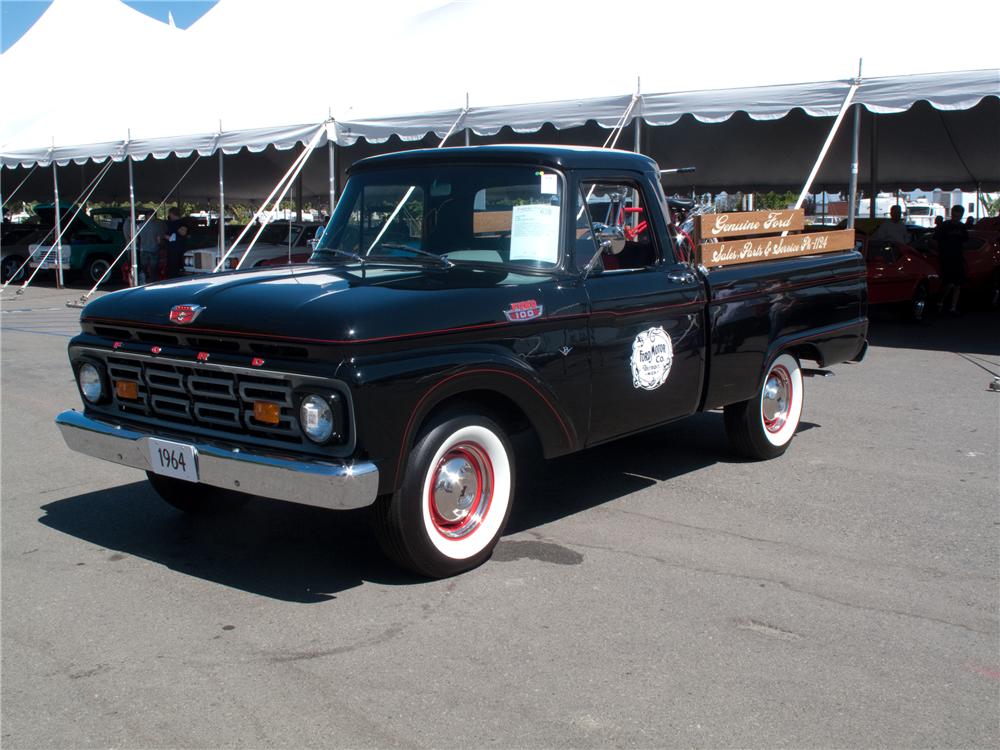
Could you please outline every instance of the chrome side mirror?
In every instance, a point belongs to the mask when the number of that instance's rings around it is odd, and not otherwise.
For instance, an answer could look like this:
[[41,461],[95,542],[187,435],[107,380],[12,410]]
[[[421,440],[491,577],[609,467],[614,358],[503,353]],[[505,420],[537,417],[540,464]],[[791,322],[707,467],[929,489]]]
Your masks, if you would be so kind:
[[610,226],[600,223],[592,223],[592,232],[597,242],[598,248],[590,260],[584,268],[583,277],[588,277],[603,253],[620,254],[624,248],[626,241],[623,228],[619,226]]
[[626,243],[623,227],[618,225],[610,226],[604,224],[596,223],[593,226],[593,233],[598,243],[600,252],[608,252],[616,255],[622,252]]

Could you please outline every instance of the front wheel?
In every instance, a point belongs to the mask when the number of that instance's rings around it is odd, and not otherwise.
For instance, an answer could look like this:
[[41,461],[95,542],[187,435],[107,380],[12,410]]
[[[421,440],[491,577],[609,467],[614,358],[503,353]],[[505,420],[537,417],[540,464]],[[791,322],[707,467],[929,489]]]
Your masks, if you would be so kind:
[[105,275],[110,267],[110,262],[107,258],[101,257],[95,257],[88,262],[86,268],[86,277],[90,283],[95,284]]
[[4,258],[0,262],[0,278],[3,282],[14,281],[20,281],[24,278],[25,272],[21,267],[24,262],[24,258],[16,255],[11,255]]
[[504,431],[491,419],[478,415],[462,415],[439,419],[422,432],[408,458],[400,487],[393,495],[380,497],[373,508],[373,525],[382,548],[394,561],[420,575],[435,578],[448,577],[476,567],[489,558],[507,523],[514,489],[514,463],[512,447]]
[[918,323],[923,321],[926,310],[928,298],[928,291],[925,282],[920,282],[917,286],[911,299],[908,308],[908,315],[911,320]]
[[803,379],[798,360],[790,354],[781,354],[772,361],[758,396],[745,401],[728,405],[724,408],[724,417],[727,434],[735,450],[743,456],[757,460],[766,460],[782,455],[793,438],[799,424],[803,402]]
[[165,476],[146,471],[147,479],[158,495],[169,504],[182,512],[194,515],[211,515],[229,512],[239,509],[252,497],[247,494]]

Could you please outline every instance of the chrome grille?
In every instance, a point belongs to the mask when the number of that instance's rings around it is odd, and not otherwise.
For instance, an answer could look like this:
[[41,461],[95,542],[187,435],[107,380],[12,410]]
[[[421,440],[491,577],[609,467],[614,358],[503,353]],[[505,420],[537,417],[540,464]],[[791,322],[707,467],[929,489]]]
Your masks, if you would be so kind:
[[[145,416],[180,425],[193,425],[215,430],[254,435],[300,444],[303,439],[294,410],[293,390],[291,384],[281,378],[246,374],[153,360],[141,360],[111,355],[107,357],[108,373],[112,381],[113,405],[121,413]],[[258,422],[254,417],[254,401],[268,401],[279,405],[279,423],[275,425]],[[134,400],[119,398],[113,382],[126,380],[138,383],[138,398]]]

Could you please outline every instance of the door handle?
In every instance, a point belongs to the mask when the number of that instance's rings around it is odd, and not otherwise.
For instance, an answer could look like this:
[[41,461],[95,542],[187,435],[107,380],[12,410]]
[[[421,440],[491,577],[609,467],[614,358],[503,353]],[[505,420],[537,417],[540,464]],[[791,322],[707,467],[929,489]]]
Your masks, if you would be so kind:
[[693,284],[696,280],[694,274],[686,270],[672,270],[667,273],[667,279],[674,283],[683,284]]

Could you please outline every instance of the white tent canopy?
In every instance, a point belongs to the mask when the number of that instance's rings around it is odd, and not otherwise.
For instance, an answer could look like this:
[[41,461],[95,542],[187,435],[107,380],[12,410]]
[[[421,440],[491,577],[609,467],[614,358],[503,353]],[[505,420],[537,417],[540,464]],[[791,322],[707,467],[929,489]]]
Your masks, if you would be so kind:
[[[777,0],[766,8],[738,2],[713,3],[711,18],[698,8],[651,2],[633,3],[609,16],[608,3],[591,0],[368,0],[364,3],[222,0],[186,32],[160,24],[115,0],[55,0],[39,22],[0,58],[0,74],[7,80],[32,79],[44,95],[10,102],[0,123],[0,160],[4,166],[166,157],[290,148],[306,141],[325,123],[327,139],[346,147],[359,141],[420,140],[430,132],[442,137],[457,121],[477,136],[546,132],[548,140],[592,140],[587,128],[614,126],[631,102],[640,75],[643,93],[631,113],[651,126],[672,126],[647,137],[652,146],[695,123],[728,123],[699,133],[742,137],[736,125],[808,115],[795,151],[816,153],[828,122],[841,106],[861,55],[865,77],[855,99],[869,111],[925,128],[927,117],[910,116],[928,107],[945,117],[971,110],[976,127],[961,127],[974,144],[957,143],[946,120],[940,148],[959,153],[959,171],[938,170],[933,179],[1000,184],[1000,128],[994,104],[1000,93],[992,24],[968,24],[976,9],[954,15],[935,13],[934,37],[963,40],[953,45],[915,44],[927,30],[908,27],[919,14],[900,14],[892,4],[868,4],[854,12],[827,13],[820,24],[797,3]],[[800,182],[809,168],[789,159],[784,183]],[[780,84],[789,72],[813,83]],[[915,71],[958,68],[965,72],[911,74]],[[755,163],[744,153],[743,174]],[[980,15],[989,16],[991,4],[983,1]],[[919,131],[903,139],[919,143]],[[466,92],[472,106],[463,114]]]

